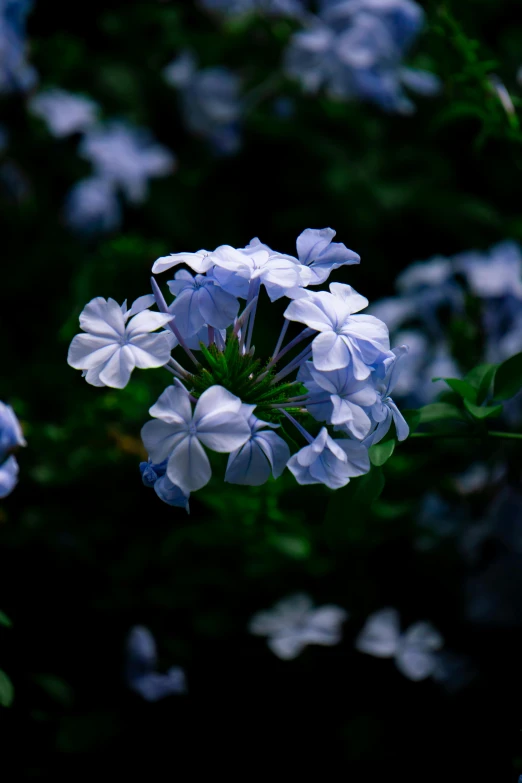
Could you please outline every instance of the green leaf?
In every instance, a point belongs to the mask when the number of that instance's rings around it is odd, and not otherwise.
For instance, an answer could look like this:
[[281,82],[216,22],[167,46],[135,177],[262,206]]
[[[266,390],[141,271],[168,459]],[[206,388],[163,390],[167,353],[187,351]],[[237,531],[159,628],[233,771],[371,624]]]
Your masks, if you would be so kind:
[[494,397],[498,400],[508,400],[517,394],[522,387],[522,353],[518,353],[498,366],[495,378],[494,391]]
[[419,410],[420,416],[420,423],[429,423],[437,421],[453,419],[462,420],[463,418],[463,412],[457,407],[448,403],[438,402],[440,403],[433,403],[425,406]]
[[475,403],[477,399],[477,391],[473,386],[464,380],[453,378],[434,378],[433,381],[443,380],[455,392],[463,399]]
[[471,371],[469,371],[465,377],[465,381],[472,386],[478,391],[483,384],[484,379],[488,377],[492,372],[494,373],[499,366],[495,364],[483,364],[475,366]]
[[396,443],[395,439],[392,439],[376,444],[370,447],[369,452],[370,460],[373,465],[379,467],[385,464],[387,460],[391,457],[394,451]]
[[53,700],[67,706],[71,704],[73,700],[73,695],[71,687],[62,679],[53,675],[44,674],[35,676],[34,679]]
[[410,434],[415,431],[418,427],[421,419],[421,415],[419,410],[411,409],[406,409],[401,412],[409,427]]
[[0,669],[0,705],[6,707],[10,706],[13,700],[14,696],[14,689],[11,681],[4,671]]
[[0,611],[0,625],[7,627],[12,627],[12,622],[10,619],[4,612]]
[[471,403],[465,399],[464,404],[466,408],[471,414],[474,418],[478,419],[491,418],[498,416],[502,413],[503,407],[502,405],[492,406],[478,406]]

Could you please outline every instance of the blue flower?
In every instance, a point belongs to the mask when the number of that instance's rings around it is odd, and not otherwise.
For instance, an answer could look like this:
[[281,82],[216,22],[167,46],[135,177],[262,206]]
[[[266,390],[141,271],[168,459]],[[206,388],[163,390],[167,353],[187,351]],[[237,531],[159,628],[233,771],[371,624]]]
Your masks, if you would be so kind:
[[26,55],[25,24],[27,16],[33,5],[32,0],[0,0],[0,93],[7,93],[19,91],[25,92],[32,88],[37,80],[37,74],[33,67],[27,62]]
[[218,154],[227,155],[235,154],[241,146],[240,131],[240,122],[243,111],[240,95],[241,83],[239,77],[226,68],[222,67],[207,68],[197,71],[195,59],[189,52],[185,52],[164,69],[165,80],[172,86],[179,90],[185,125],[190,132],[207,140]]
[[112,183],[100,177],[93,177],[81,180],[73,186],[67,197],[64,209],[64,220],[70,228],[83,234],[95,234],[107,232],[117,228],[121,224],[122,216],[122,210],[117,195],[116,189]]
[[300,80],[305,90],[316,93],[323,85],[332,97],[343,100],[358,98],[376,103],[389,112],[411,113],[414,107],[404,90],[404,86],[423,95],[432,95],[439,91],[439,80],[431,73],[402,67],[402,59],[422,27],[424,17],[422,9],[413,0],[389,0],[377,2],[373,0],[328,0],[322,4],[319,16],[308,18],[306,28],[293,34],[286,57],[286,68],[289,75]]
[[19,447],[26,445],[20,424],[12,408],[4,403],[0,401],[0,498],[6,497],[15,487],[18,479],[19,467],[16,459],[12,452]]
[[98,106],[94,101],[83,96],[75,95],[63,90],[55,88],[38,93],[30,99],[28,105],[31,112],[45,121],[50,132],[55,136],[61,138],[78,132],[82,132],[95,123],[97,118]]
[[184,269],[176,273],[174,280],[168,283],[169,289],[176,298],[169,308],[170,312],[175,316],[175,322],[184,337],[189,337],[197,333],[203,326],[207,325],[220,329],[224,329],[232,324],[238,313],[239,303],[236,297],[222,289],[220,285],[213,279],[200,275],[193,276]]
[[149,132],[143,129],[132,127],[120,122],[113,122],[102,125],[97,125],[88,129],[80,145],[80,154],[92,164],[96,176],[120,189],[131,203],[142,203],[146,198],[149,179],[164,176],[171,173],[175,166],[175,159],[172,153],[164,147],[156,143]]
[[307,485],[312,484],[324,484],[331,489],[338,489],[349,483],[350,479],[367,473],[370,469],[370,463],[367,448],[356,441],[345,439],[332,439],[328,434],[327,427],[323,427],[317,437],[291,457],[287,465],[299,484]]
[[331,646],[338,644],[341,640],[341,625],[349,616],[345,610],[335,605],[325,605],[314,609],[312,600],[305,594],[295,594],[280,601],[270,610],[257,613],[252,618],[249,624],[249,632],[255,635],[268,637],[268,646],[276,656],[283,660],[291,660],[297,657],[308,644]]
[[189,514],[189,495],[184,494],[180,488],[171,482],[166,474],[167,460],[159,464],[154,464],[149,458],[149,462],[141,462],[139,466],[141,472],[143,484],[147,487],[153,488],[160,499],[167,504],[176,507],[180,507],[185,509]]
[[251,437],[244,445],[230,454],[225,475],[225,481],[230,483],[253,486],[259,486],[265,483],[272,474],[276,479],[282,474],[290,457],[289,447],[281,437],[266,428],[275,428],[279,426],[260,420],[251,413],[255,406],[243,405],[243,413],[251,429]]
[[173,695],[186,693],[187,688],[184,671],[179,667],[171,667],[165,674],[157,673],[157,653],[154,638],[149,630],[143,626],[135,626],[130,631],[126,645],[126,659],[125,676],[128,687],[140,695],[147,701],[154,702]]

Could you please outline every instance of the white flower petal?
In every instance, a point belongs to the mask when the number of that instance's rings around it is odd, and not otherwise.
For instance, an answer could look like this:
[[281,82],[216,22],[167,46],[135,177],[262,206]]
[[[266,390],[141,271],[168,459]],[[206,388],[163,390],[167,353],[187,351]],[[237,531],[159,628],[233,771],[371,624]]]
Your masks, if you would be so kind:
[[112,355],[99,375],[100,380],[106,385],[113,388],[124,388],[130,380],[131,373],[135,366],[132,350],[129,346],[123,346]]
[[105,364],[120,347],[119,343],[115,343],[113,337],[102,337],[90,334],[79,334],[74,337],[69,348],[67,361],[70,366],[76,369],[87,370]]
[[171,344],[166,334],[142,334],[133,338],[129,345],[132,351],[136,368],[146,369],[159,367],[165,365],[169,360],[171,356]]
[[159,464],[169,457],[180,441],[187,437],[187,432],[178,425],[159,420],[148,421],[142,428],[141,437],[144,445],[154,463]]
[[125,322],[123,314],[119,305],[112,299],[106,300],[100,296],[88,303],[80,315],[80,327],[85,331],[96,335],[110,337],[118,339],[124,334],[125,328]]
[[[157,401],[149,410],[150,415],[171,424],[175,424],[179,426],[185,424],[187,429],[192,421],[192,410],[190,400],[188,394],[178,387],[168,386],[160,396]],[[158,460],[153,461],[158,462]]]
[[166,473],[169,479],[186,494],[200,489],[207,484],[211,477],[211,468],[209,460],[202,446],[197,437],[188,435],[176,445],[168,462]]

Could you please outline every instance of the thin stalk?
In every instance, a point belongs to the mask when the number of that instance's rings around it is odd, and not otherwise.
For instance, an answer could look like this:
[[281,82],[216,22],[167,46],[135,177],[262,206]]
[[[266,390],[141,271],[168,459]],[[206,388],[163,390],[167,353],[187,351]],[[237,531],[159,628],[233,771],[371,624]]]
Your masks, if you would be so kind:
[[250,313],[252,309],[256,304],[256,300],[252,300],[245,308],[240,316],[236,320],[233,331],[233,335],[237,337],[239,331],[243,329],[243,326]]
[[283,413],[298,430],[307,441],[310,445],[314,440],[310,434],[296,421],[294,417],[289,414],[286,410],[282,410]]
[[214,327],[210,326],[208,326],[208,340],[209,346],[215,343],[215,331]]
[[257,295],[253,301],[255,302],[250,315],[248,327],[248,332],[246,340],[246,344],[245,349],[247,353],[250,351],[251,343],[252,339],[256,313],[259,299],[259,295]]
[[495,431],[489,431],[487,432],[474,434],[469,432],[461,433],[415,432],[410,434],[408,438],[441,439],[445,438],[470,439],[481,439],[485,437],[492,437],[502,439],[511,439],[522,440],[522,433],[514,433]]
[[280,350],[290,323],[289,319],[284,318],[284,322],[277,343],[273,352],[271,356],[277,356]]
[[287,345],[284,349],[280,350],[279,353],[274,356],[267,366],[267,370],[271,369],[285,354],[297,345],[304,339],[310,336],[314,333],[313,329],[307,327],[289,343]]
[[[186,343],[183,337],[174,322],[174,315],[171,320],[167,324],[176,337],[180,345],[185,351],[195,366],[199,368],[200,364]],[[152,276],[151,281],[152,289],[158,309],[162,312],[171,314],[170,313],[168,306],[159,286],[154,278]]]
[[302,364],[309,359],[312,354],[312,350],[311,346],[307,346],[302,352],[275,376],[271,384],[272,385],[277,383],[300,366]]
[[180,364],[171,356],[168,363],[180,376],[185,378],[190,379],[191,377],[190,373],[183,368],[181,364]]

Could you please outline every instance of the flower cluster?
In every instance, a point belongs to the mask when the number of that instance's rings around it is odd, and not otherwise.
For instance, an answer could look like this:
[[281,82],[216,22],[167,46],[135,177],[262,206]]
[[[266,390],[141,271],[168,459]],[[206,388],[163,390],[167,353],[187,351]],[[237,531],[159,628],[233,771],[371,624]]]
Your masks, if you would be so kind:
[[[168,304],[154,276],[152,282],[153,294],[140,297],[131,307],[97,297],[86,306],[79,319],[84,333],[74,337],[67,360],[93,385],[124,388],[134,368],[166,367],[174,379],[150,410],[153,420],[144,425],[141,435],[150,460],[141,466],[143,480],[168,504],[186,507],[190,493],[206,486],[212,474],[207,450],[229,455],[224,481],[255,486],[280,475],[287,466],[300,484],[323,484],[334,490],[370,470],[369,447],[381,440],[394,424],[399,441],[408,437],[408,426],[390,396],[398,375],[405,345],[391,351],[387,326],[374,316],[359,313],[369,302],[348,285],[331,282],[328,291],[312,291],[308,287],[323,284],[335,268],[360,262],[360,257],[343,244],[333,242],[335,231],[327,229],[307,229],[297,238],[295,257],[275,251],[255,238],[245,247],[220,246],[216,250],[179,253],[157,259],[152,268],[155,275],[184,265],[193,271],[178,268],[168,286],[174,300]],[[284,324],[270,359],[254,358],[253,335],[258,302],[265,292],[271,302],[287,297]],[[285,336],[294,321],[304,327],[289,341]],[[149,310],[155,301],[159,312]],[[300,448],[293,437],[304,440]],[[239,299],[246,300],[241,313]]]
[[301,16],[304,12],[304,7],[305,3],[300,0],[201,0],[201,5],[209,11],[218,12],[230,16],[241,16],[254,13],[260,13],[275,16],[281,15],[286,16]]
[[10,494],[16,485],[18,480],[19,467],[16,458],[12,452],[20,446],[26,446],[21,427],[13,410],[10,406],[0,402],[0,498],[3,498]]
[[81,180],[74,185],[68,195],[65,207],[65,219],[68,225],[75,230],[86,233],[100,233],[118,228],[122,218],[122,208],[118,197],[121,193],[130,204],[139,204],[146,200],[149,179],[167,175],[174,170],[176,160],[168,149],[156,143],[148,131],[117,121],[99,122],[99,105],[91,99],[56,88],[51,88],[34,95],[28,102],[29,111],[44,121],[53,137],[63,138],[76,133],[82,134],[79,150],[80,156],[92,163],[93,175]]
[[286,69],[289,75],[299,80],[307,92],[316,92],[324,86],[331,97],[342,100],[357,98],[375,103],[388,111],[407,114],[415,110],[403,87],[423,95],[434,95],[441,89],[438,79],[429,72],[404,67],[401,61],[422,28],[424,17],[421,7],[411,0],[322,0],[319,16],[307,16],[304,28],[293,35],[287,52]]
[[484,343],[481,347],[484,362],[504,360],[522,350],[522,249],[513,241],[503,241],[484,251],[466,251],[450,258],[436,257],[424,262],[415,262],[397,277],[397,296],[384,299],[374,304],[370,310],[375,316],[385,319],[395,340],[407,342],[410,348],[395,394],[415,406],[431,402],[443,388],[443,383],[435,384],[431,379],[439,377],[460,377],[461,373],[447,339],[446,321],[465,316],[466,298],[475,297],[479,302],[481,314],[481,336]]
[[195,58],[190,52],[184,52],[164,69],[165,82],[179,91],[184,122],[188,130],[195,135],[207,140],[216,153],[223,155],[230,155],[236,153],[241,145],[239,129],[243,109],[240,97],[240,78],[226,67],[205,68],[198,71]]
[[18,91],[25,92],[33,87],[37,79],[37,75],[33,67],[27,62],[26,53],[25,26],[26,18],[32,7],[34,0],[0,0],[0,93],[9,93]]

